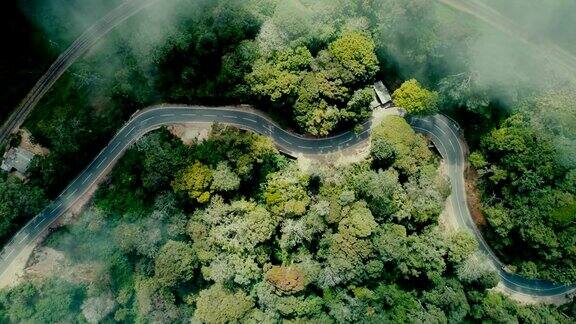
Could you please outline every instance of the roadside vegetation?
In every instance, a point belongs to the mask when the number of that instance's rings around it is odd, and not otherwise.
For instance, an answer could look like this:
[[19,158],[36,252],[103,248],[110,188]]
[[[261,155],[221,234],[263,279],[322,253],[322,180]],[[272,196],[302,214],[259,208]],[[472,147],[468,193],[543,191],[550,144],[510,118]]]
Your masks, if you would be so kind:
[[576,256],[574,249],[576,245],[576,164],[574,159],[575,121],[576,112],[575,97],[572,92],[551,92],[534,99],[528,100],[522,104],[534,108],[530,114],[526,113],[527,109],[517,108],[518,112],[507,118],[495,128],[481,138],[479,149],[470,156],[470,162],[480,175],[481,190],[484,194],[484,204],[483,211],[490,226],[487,231],[495,249],[500,252],[504,259],[515,266],[518,272],[530,278],[545,278],[564,283],[576,282]]

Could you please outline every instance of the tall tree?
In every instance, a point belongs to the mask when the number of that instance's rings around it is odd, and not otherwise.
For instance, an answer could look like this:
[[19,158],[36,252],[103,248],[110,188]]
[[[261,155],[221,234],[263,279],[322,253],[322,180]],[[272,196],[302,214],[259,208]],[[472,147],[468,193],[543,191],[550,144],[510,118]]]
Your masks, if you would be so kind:
[[392,97],[394,102],[397,106],[405,109],[408,113],[417,115],[434,114],[438,109],[439,96],[437,92],[431,91],[424,88],[421,85],[417,80],[413,79],[404,82],[398,89],[393,92]]

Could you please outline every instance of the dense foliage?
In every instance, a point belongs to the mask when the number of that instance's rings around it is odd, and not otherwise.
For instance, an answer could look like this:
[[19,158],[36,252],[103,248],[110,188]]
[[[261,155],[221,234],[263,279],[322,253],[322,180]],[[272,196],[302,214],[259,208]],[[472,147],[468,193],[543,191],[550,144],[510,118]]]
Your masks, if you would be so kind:
[[396,106],[404,108],[409,113],[418,115],[435,114],[438,110],[438,93],[422,88],[421,84],[416,80],[412,79],[405,82],[391,95]]
[[[531,115],[520,112],[506,119],[496,128],[482,138],[480,151],[472,153],[469,161],[479,171],[483,191],[492,197],[486,197],[484,212],[491,227],[494,245],[506,259],[517,266],[520,273],[533,278],[548,278],[562,282],[576,282],[576,257],[575,250],[576,216],[575,183],[576,165],[566,153],[573,149],[568,145],[574,138],[574,132],[569,124],[574,122],[574,110],[573,95],[554,92],[524,104],[529,105],[540,105]],[[560,106],[555,111],[565,113],[563,117],[547,110],[552,106]],[[556,123],[549,118],[561,118]]]
[[378,70],[378,61],[375,54],[375,45],[368,34],[352,31],[343,34],[331,43],[314,58],[307,47],[302,46],[272,52],[254,63],[253,71],[245,77],[253,92],[268,99],[275,105],[292,115],[292,110],[300,127],[306,132],[315,135],[329,135],[342,122],[350,121],[355,122],[363,121],[370,116],[370,104],[373,99],[372,89],[367,88]]
[[13,232],[42,210],[47,202],[43,192],[38,188],[26,184],[16,177],[0,174],[0,242],[5,241],[9,236]]

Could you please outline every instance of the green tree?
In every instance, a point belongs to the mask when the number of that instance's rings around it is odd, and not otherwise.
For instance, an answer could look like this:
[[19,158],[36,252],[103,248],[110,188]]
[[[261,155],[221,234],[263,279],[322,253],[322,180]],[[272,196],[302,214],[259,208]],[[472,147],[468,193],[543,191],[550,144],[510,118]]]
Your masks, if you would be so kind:
[[217,166],[213,173],[213,178],[211,188],[216,191],[232,191],[238,189],[240,185],[240,179],[230,168],[226,163],[221,162]]
[[375,46],[371,37],[363,33],[355,31],[346,32],[331,44],[330,43],[328,50],[336,66],[338,77],[342,79],[344,83],[362,83],[371,81],[379,69],[378,60],[375,54]]
[[339,222],[338,227],[339,232],[354,236],[354,237],[363,238],[369,237],[376,229],[378,225],[375,221],[370,210],[366,206],[365,202],[357,202],[352,205],[344,218]]
[[297,96],[297,100],[293,107],[296,114],[296,119],[300,125],[305,131],[315,135],[325,136],[331,132],[342,118],[342,111],[334,104],[329,104],[328,102],[334,103],[343,102],[347,97],[348,89],[342,85],[342,81],[331,76],[325,70],[303,73],[302,81],[298,89]]
[[426,144],[424,138],[416,134],[404,118],[397,116],[387,116],[372,132],[373,142],[381,139],[387,141],[394,146],[395,158],[392,166],[397,169],[402,173],[406,175],[416,174],[421,167],[433,161],[433,156]]
[[442,309],[445,313],[449,323],[458,323],[464,321],[470,310],[470,306],[467,299],[463,286],[456,280],[446,280],[436,286],[431,290],[423,293],[423,298],[424,302],[434,305]]
[[320,315],[323,304],[323,300],[314,294],[294,296],[295,295],[283,296],[279,295],[276,287],[267,281],[263,281],[255,286],[254,291],[257,297],[260,307],[269,312],[278,313],[282,316],[288,318],[296,318],[300,317],[305,318],[311,318]]
[[393,169],[389,169],[385,171],[379,170],[378,171],[368,170],[360,172],[356,172],[350,175],[349,180],[358,197],[366,201],[374,217],[380,222],[397,212],[401,205],[399,192],[403,190],[399,181],[399,175],[397,171]]
[[489,289],[495,287],[499,281],[499,277],[496,271],[493,267],[489,258],[485,255],[479,252],[477,252],[468,256],[465,261],[457,265],[456,272],[457,277],[462,283],[472,285],[477,284],[480,288]]
[[173,287],[182,282],[190,281],[194,275],[194,270],[197,266],[197,258],[195,253],[191,246],[184,242],[174,241],[170,240],[161,248],[158,255],[155,260],[154,272],[155,274],[155,279],[165,287]]
[[245,80],[245,76],[249,74],[252,70],[252,66],[259,57],[260,55],[258,44],[251,40],[245,40],[235,47],[234,50],[224,55],[222,58],[221,70],[218,76],[219,83],[226,89],[232,89],[231,93],[225,93],[226,96],[239,98],[241,99],[248,98],[250,93],[250,88]]
[[471,165],[479,171],[482,171],[486,166],[488,164],[481,152],[476,151],[472,152],[469,156],[469,161]]
[[[148,222],[143,224],[133,223],[121,223],[115,228],[112,234],[115,242],[122,251],[127,254],[133,252],[153,258],[158,252],[160,243],[162,239],[162,229],[154,222]],[[142,233],[146,233],[146,235],[142,235]]]
[[416,297],[414,292],[406,291],[402,289],[396,284],[385,285],[381,283],[375,291],[376,298],[380,301],[384,309],[382,321],[388,322],[401,323],[413,321],[426,322],[446,322],[447,320],[443,314],[434,314],[434,309],[430,310],[425,309]]
[[174,170],[179,170],[186,166],[186,162],[187,150],[180,140],[174,138],[167,130],[163,130],[146,135],[136,143],[136,150],[142,153],[143,159],[142,185],[147,189],[151,191],[158,191],[167,188],[174,176]]
[[480,305],[475,308],[473,314],[476,319],[484,321],[490,321],[502,323],[518,323],[517,314],[518,306],[511,302],[511,300],[499,293],[495,292],[487,292]]
[[471,73],[461,73],[449,76],[442,79],[439,83],[439,90],[442,99],[441,101],[443,105],[450,105],[460,107],[466,107],[467,110],[489,117],[490,111],[488,108],[490,101],[489,92],[477,84],[478,75]]
[[308,49],[304,47],[298,47],[294,49],[287,49],[273,53],[271,57],[258,59],[254,64],[252,72],[246,76],[246,80],[255,94],[269,98],[273,102],[280,100],[284,102],[289,99],[291,95],[295,94],[301,79],[300,73],[309,68],[312,61],[312,56]]
[[[368,34],[355,31],[345,31],[314,58],[308,49],[303,46],[290,47],[272,51],[255,62],[251,73],[246,76],[246,80],[254,94],[268,99],[277,106],[286,106],[292,108],[299,126],[305,131],[313,135],[325,136],[329,134],[343,121],[359,122],[369,117],[371,110],[370,104],[373,99],[373,91],[365,85],[371,82],[379,68],[373,41]],[[273,25],[265,25],[262,30],[278,36]]]
[[251,255],[246,256],[235,254],[221,254],[207,266],[202,268],[202,274],[205,279],[212,280],[217,283],[228,284],[232,282],[239,285],[248,285],[258,280],[262,275],[262,271],[258,264],[254,261],[255,257]]
[[295,165],[276,173],[270,174],[268,177],[264,192],[264,199],[271,212],[277,215],[288,217],[292,217],[304,215],[310,202],[310,199],[307,193],[308,177],[298,171]]
[[225,323],[236,322],[242,319],[254,306],[254,302],[243,291],[232,292],[227,289],[221,284],[215,284],[209,288],[201,291],[197,300],[194,315],[194,319],[207,323]]
[[178,173],[175,179],[172,183],[172,186],[175,192],[185,191],[190,198],[200,203],[204,203],[208,202],[212,193],[210,189],[213,178],[213,172],[209,167],[204,165],[198,161],[190,166]]
[[370,151],[370,154],[372,158],[372,162],[374,167],[378,169],[385,169],[392,165],[396,157],[395,147],[391,142],[383,138],[376,138],[372,140]]
[[422,87],[420,83],[414,79],[406,81],[398,89],[393,92],[392,97],[396,106],[406,109],[408,113],[417,115],[434,114],[438,109],[438,104],[439,96],[437,92],[430,91]]
[[446,252],[445,243],[437,231],[428,231],[419,235],[407,235],[405,227],[394,224],[385,224],[373,239],[375,247],[383,261],[393,264],[405,277],[417,277],[424,275],[432,280],[436,280],[441,277],[446,267],[444,259]]
[[464,261],[470,257],[474,252],[478,250],[478,243],[474,237],[469,232],[461,231],[449,234],[447,245],[448,243],[448,260],[454,264],[458,264]]
[[321,250],[317,254],[323,259],[325,259],[325,267],[322,269],[318,279],[319,286],[324,289],[332,287],[341,284],[345,284],[354,281],[362,281],[367,275],[364,265],[370,258],[373,252],[373,248],[372,244],[369,240],[356,237],[347,232],[326,235],[320,243]]
[[0,174],[0,239],[4,239],[12,231],[17,228],[18,224],[23,223],[40,212],[45,206],[47,202],[43,192],[40,188],[24,183],[15,177]]
[[420,172],[410,177],[404,185],[404,192],[398,193],[401,197],[401,207],[395,216],[399,219],[405,221],[411,219],[410,226],[419,225],[423,225],[432,222],[436,222],[444,207],[445,200],[450,192],[448,181],[439,175],[435,166],[431,165],[425,165],[420,167]]
[[326,101],[322,100],[316,103],[304,102],[299,101],[295,105],[295,111],[299,114],[296,119],[306,132],[318,136],[327,136],[336,126],[340,119],[340,112],[336,106],[329,105]]
[[372,112],[371,104],[374,99],[374,91],[371,87],[367,87],[355,91],[351,98],[348,102],[346,107],[346,111],[345,115],[347,119],[356,122],[364,121],[370,117]]
[[85,294],[84,287],[65,281],[61,279],[51,278],[33,284],[29,282],[21,284],[7,291],[0,294],[0,303],[6,311],[6,316],[10,321],[16,322],[54,323],[59,321],[70,322],[75,320],[81,312],[80,307]]
[[[146,278],[139,276],[136,279],[134,287],[135,295],[135,308],[136,316],[135,321],[140,322],[173,322],[184,315],[176,304],[174,294],[161,285],[158,281],[153,278]],[[129,311],[124,311],[120,310],[115,314],[115,318],[124,318],[130,315]]]
[[201,256],[201,260],[214,260],[221,251],[238,254],[252,253],[257,245],[269,240],[272,236],[279,222],[279,217],[270,214],[264,207],[251,202],[243,201],[236,201],[229,205],[225,204],[220,197],[212,200],[211,204],[203,212],[195,214],[188,227],[189,233],[195,242],[196,249]]

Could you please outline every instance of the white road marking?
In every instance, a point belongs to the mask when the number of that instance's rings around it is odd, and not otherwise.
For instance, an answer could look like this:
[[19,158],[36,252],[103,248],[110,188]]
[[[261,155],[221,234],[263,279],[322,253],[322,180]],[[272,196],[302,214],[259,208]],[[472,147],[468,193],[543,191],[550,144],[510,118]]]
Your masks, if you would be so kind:
[[298,146],[298,148],[307,149],[312,149],[312,147],[302,146]]
[[238,119],[238,117],[236,116],[226,115],[222,116],[226,118]]
[[89,173],[88,176],[87,174],[83,182],[82,181],[82,185],[86,183],[90,178],[92,174],[93,173]]
[[161,117],[172,117],[176,115],[172,113],[173,114],[162,114]]
[[443,131],[439,126],[435,125],[433,125],[435,129],[439,130],[448,140],[448,141],[450,144],[454,153],[457,154],[458,152],[455,147],[454,144],[448,135],[448,134]]
[[129,136],[135,129],[135,127],[132,127],[128,133],[127,133],[125,137],[128,138],[126,137],[130,137]]
[[292,143],[285,139],[281,137],[280,139],[290,145],[292,145]]
[[70,199],[78,190],[79,189],[75,189],[73,192],[68,195],[66,199]]
[[38,228],[46,219],[44,218],[42,219],[41,219],[39,223],[35,225],[34,229]]
[[243,117],[242,119],[247,121],[257,123],[257,121],[253,119]]
[[213,114],[205,114],[202,116],[209,117],[217,117],[217,115]]
[[53,213],[61,207],[63,203],[61,202],[50,212]]
[[183,114],[183,116],[197,116],[197,114],[191,113],[187,113]]
[[29,234],[26,234],[20,241],[18,244],[22,244],[29,236]]
[[13,248],[10,252],[10,253],[7,254],[6,259],[8,258],[13,254],[14,250]]
[[142,124],[146,123],[148,121],[154,118],[155,117],[150,117],[145,119],[140,123]]
[[104,163],[104,159],[95,167],[98,168]]

